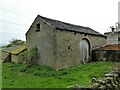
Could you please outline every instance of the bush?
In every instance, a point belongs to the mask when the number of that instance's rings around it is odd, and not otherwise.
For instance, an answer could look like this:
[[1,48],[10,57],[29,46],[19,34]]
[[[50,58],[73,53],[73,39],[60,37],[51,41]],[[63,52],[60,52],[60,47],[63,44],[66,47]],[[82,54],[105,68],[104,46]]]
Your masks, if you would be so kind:
[[24,41],[17,39],[13,39],[9,42],[11,43],[9,44],[5,47],[10,47],[14,45],[20,45],[25,44],[25,41]]
[[34,61],[37,60],[38,56],[38,52],[37,47],[35,47],[31,48],[28,52],[28,65],[31,65],[36,62]]

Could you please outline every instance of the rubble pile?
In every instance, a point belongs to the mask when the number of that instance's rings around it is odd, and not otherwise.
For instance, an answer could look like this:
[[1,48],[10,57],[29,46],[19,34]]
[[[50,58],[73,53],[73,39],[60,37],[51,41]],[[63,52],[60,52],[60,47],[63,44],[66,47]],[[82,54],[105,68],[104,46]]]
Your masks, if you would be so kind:
[[99,89],[103,89],[107,90],[111,89],[112,90],[120,90],[120,72],[118,67],[116,71],[116,69],[113,71],[107,74],[105,74],[103,79],[101,80],[102,79],[92,78],[92,84],[93,88]]

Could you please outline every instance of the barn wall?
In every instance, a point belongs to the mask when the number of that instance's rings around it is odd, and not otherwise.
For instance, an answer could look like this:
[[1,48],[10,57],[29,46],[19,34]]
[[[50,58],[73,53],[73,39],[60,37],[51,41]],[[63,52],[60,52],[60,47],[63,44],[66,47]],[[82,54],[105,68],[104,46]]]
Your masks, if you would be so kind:
[[18,55],[11,54],[11,61],[15,63],[18,63]]
[[106,45],[107,41],[108,40],[104,37],[92,35],[87,35],[88,39],[89,38],[91,45],[91,47],[92,49],[103,46],[104,45]]
[[59,69],[68,67],[79,64],[80,62],[80,50],[79,46],[80,47],[79,45],[80,41],[82,38],[83,36],[84,38],[84,34],[81,34],[81,35],[77,33],[75,35],[74,32],[62,31],[64,30],[60,31],[62,30],[56,30],[56,45],[57,43],[56,48],[57,60],[57,64],[56,68],[57,68]]
[[24,53],[27,53],[27,50],[25,50],[17,54],[11,54],[11,61],[15,63],[21,63],[25,62],[26,59],[27,61],[27,56],[25,56],[26,54]]
[[111,33],[107,35],[107,44],[110,45],[114,44],[118,44],[118,37],[119,37],[118,33],[111,32]]
[[28,56],[24,56],[27,54],[24,54],[28,51],[26,50],[22,51],[22,52],[18,54],[18,63],[22,63],[27,61],[27,58],[26,57]]
[[[92,53],[91,53],[93,48],[101,46],[106,44],[106,40],[105,37],[90,35],[83,34],[71,32],[62,30],[56,30],[56,51],[57,63],[56,68],[60,69],[63,68],[69,67],[80,64],[80,42],[83,38],[87,38],[85,39],[89,40],[90,46],[90,55],[92,55]],[[89,58],[91,58],[90,56]]]
[[[55,31],[53,27],[52,27],[47,23],[44,22],[46,21],[43,21],[39,16],[34,22],[31,27],[29,31],[26,35],[27,44],[28,50],[29,50],[34,47],[37,47],[38,51],[38,56],[37,58],[39,59],[35,60],[34,59],[34,64],[45,65],[46,65],[53,68],[55,67],[56,60],[55,57],[55,44],[56,46],[55,39],[56,41],[55,36],[54,31],[55,33]],[[36,32],[35,29],[36,31],[36,24],[37,24],[40,23],[40,31]]]

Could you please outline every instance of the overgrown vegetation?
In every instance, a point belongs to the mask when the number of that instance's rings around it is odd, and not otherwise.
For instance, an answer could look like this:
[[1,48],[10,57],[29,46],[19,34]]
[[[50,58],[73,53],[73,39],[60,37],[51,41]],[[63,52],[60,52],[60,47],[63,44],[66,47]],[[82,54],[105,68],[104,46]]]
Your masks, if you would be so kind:
[[10,63],[3,63],[3,70],[2,74],[3,82],[3,88],[67,88],[68,86],[72,86],[76,84],[80,85],[82,87],[90,87],[91,85],[91,81],[93,77],[99,78],[103,78],[105,74],[110,72],[111,70],[117,63],[113,62],[98,62],[94,63],[91,63],[83,65],[76,66],[66,69],[58,71],[58,72],[48,67],[44,66],[38,66],[34,65],[31,67],[30,68],[26,67],[26,65]]
[[23,57],[25,58],[27,62],[26,61],[27,67],[28,67],[32,65],[33,64],[35,64],[35,61],[33,60],[37,60],[38,54],[38,52],[37,47],[34,47],[29,50],[25,52]]
[[25,41],[24,41],[17,39],[12,39],[8,45],[4,47],[10,47],[14,45],[20,45],[25,44]]

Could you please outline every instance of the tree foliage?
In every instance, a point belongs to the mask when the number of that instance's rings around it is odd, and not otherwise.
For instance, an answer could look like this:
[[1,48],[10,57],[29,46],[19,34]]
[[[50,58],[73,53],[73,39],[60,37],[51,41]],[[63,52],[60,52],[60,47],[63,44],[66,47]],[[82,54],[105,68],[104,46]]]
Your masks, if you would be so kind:
[[6,46],[9,47],[15,45],[20,45],[25,44],[25,41],[23,41],[19,39],[13,39],[9,42],[11,43]]

